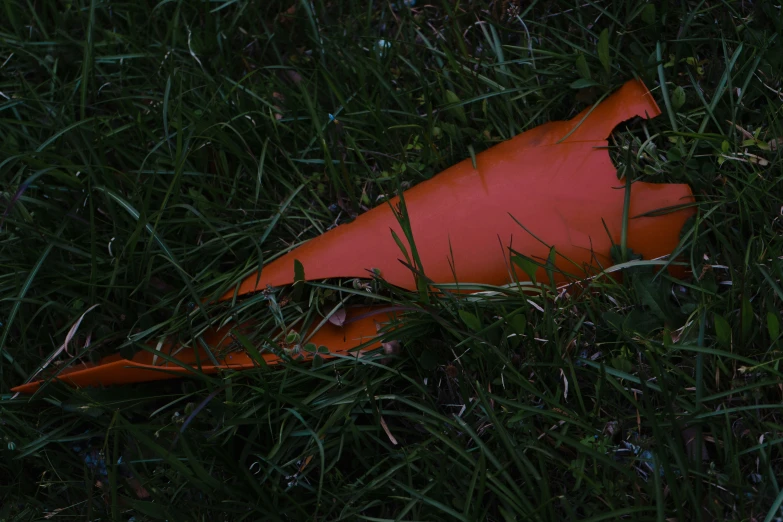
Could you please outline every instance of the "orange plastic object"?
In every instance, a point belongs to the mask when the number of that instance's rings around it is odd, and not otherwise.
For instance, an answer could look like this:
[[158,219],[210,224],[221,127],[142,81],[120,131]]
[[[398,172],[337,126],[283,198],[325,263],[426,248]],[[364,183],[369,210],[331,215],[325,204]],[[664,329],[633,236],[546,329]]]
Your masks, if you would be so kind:
[[[135,383],[169,379],[183,376],[196,370],[200,361],[202,374],[214,374],[221,370],[237,370],[260,366],[240,346],[232,335],[232,330],[238,327],[233,324],[220,329],[209,330],[202,335],[202,339],[216,356],[220,365],[215,367],[202,347],[197,350],[169,344],[160,348],[159,352],[143,351],[136,354],[132,360],[124,359],[117,355],[106,357],[97,365],[78,363],[60,373],[56,378],[77,387]],[[393,319],[396,314],[371,308],[354,308],[347,310],[346,319],[342,327],[327,323],[310,337],[308,342],[318,346],[326,346],[330,352],[321,356],[328,357],[338,354],[348,355],[350,350],[367,343],[366,350],[375,349],[381,345],[377,340],[378,329]],[[32,393],[40,387],[42,381],[35,381],[12,388],[13,392]],[[261,355],[267,365],[278,364],[281,360],[276,354],[266,353]],[[175,358],[183,367],[162,357],[158,353]],[[313,356],[306,352],[301,352],[306,360]],[[247,332],[248,326],[244,326],[240,331]]]
[[[610,250],[612,243],[620,244],[624,201],[624,181],[619,181],[607,149],[607,137],[618,124],[637,116],[650,118],[661,113],[651,94],[640,81],[630,81],[600,104],[566,122],[551,122],[528,131],[477,155],[475,170],[470,158],[403,192],[414,239],[425,275],[435,283],[455,283],[449,259],[452,252],[458,282],[497,285],[510,283],[507,246],[531,258],[545,261],[553,245],[559,255],[555,264],[562,272],[584,276],[611,265]],[[368,270],[378,268],[383,279],[402,288],[415,289],[415,281],[411,270],[399,261],[403,256],[389,230],[405,238],[390,205],[384,203],[360,216],[351,223],[334,228],[265,266],[260,273],[246,278],[239,287],[238,295],[294,282],[294,259],[302,262],[307,280],[343,277],[369,277]],[[687,218],[693,214],[692,208],[654,217],[630,218],[626,245],[649,260],[671,253],[678,243],[679,232]],[[629,216],[637,216],[656,210],[692,202],[692,194],[688,185],[637,183],[632,184]],[[523,270],[516,268],[518,280],[529,280]],[[547,281],[544,269],[539,270],[537,281]],[[221,299],[230,299],[234,291],[226,293]],[[564,282],[564,276],[556,276],[556,282]]]
[[[413,235],[426,277],[436,283],[455,283],[450,258],[459,283],[510,284],[508,246],[530,258],[546,260],[551,246],[558,252],[555,267],[576,277],[587,276],[611,264],[610,247],[620,242],[625,192],[609,156],[607,138],[618,124],[637,116],[651,118],[661,113],[651,94],[640,81],[630,81],[600,104],[567,121],[548,123],[521,134],[476,156],[476,169],[469,159],[404,192]],[[394,230],[401,239],[405,237],[389,205],[383,204],[358,217],[354,222],[337,227],[266,265],[260,273],[246,278],[235,291],[227,292],[220,300],[294,282],[294,260],[302,262],[307,280],[341,277],[369,277],[369,270],[378,269],[382,277],[393,285],[414,290],[414,275],[400,260],[403,256],[389,230]],[[651,212],[693,202],[688,185],[635,183],[631,188],[627,246],[648,260],[670,254],[678,243],[679,231],[695,210],[688,208],[656,216],[637,217]],[[187,373],[188,369],[161,360],[156,366],[146,351],[130,361],[114,357],[95,367],[64,372],[58,377],[77,386],[127,383],[170,378]],[[332,353],[345,353],[375,335],[379,316],[359,317],[342,328],[329,324],[316,334],[315,343],[326,345]],[[253,367],[253,361],[241,351],[223,359],[220,366],[201,366],[205,374],[224,369]],[[211,333],[207,344],[219,350],[225,331]],[[193,350],[175,355],[183,364],[193,364],[195,356]],[[30,392],[37,388],[40,381],[17,387],[13,391]],[[515,267],[518,280],[528,280],[527,274]],[[536,275],[538,281],[548,280],[543,268]],[[269,353],[263,357],[271,364],[279,360]],[[563,282],[566,277],[555,274],[556,282]]]

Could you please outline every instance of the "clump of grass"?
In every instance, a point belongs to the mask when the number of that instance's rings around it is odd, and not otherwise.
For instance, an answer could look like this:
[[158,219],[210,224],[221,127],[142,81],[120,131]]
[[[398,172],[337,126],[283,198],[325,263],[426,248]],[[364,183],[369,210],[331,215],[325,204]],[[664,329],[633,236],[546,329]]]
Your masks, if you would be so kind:
[[[42,3],[6,2],[0,29],[0,268],[0,520],[23,520],[60,517],[123,520],[255,519],[470,520],[775,520],[781,516],[781,299],[781,61],[776,46],[783,24],[780,9],[770,3],[506,2],[433,2],[411,2]],[[396,335],[405,348],[391,357],[331,359],[318,368],[300,365],[99,390],[75,390],[53,383],[32,400],[11,397],[7,390],[33,375],[83,315],[66,356],[124,353],[172,335],[194,341],[206,326],[230,318],[258,320],[261,332],[323,314],[351,294],[371,294],[349,282],[310,283],[298,301],[286,293],[196,308],[282,253],[379,203],[388,195],[535,125],[571,116],[635,75],[646,81],[665,113],[662,117],[615,132],[612,151],[621,172],[632,180],[690,183],[698,197],[698,216],[684,229],[679,250],[694,275],[684,281],[653,272],[645,263],[631,263],[622,282],[598,278],[579,296],[491,287],[475,297],[408,293],[371,282],[372,295],[406,309],[409,318]]]

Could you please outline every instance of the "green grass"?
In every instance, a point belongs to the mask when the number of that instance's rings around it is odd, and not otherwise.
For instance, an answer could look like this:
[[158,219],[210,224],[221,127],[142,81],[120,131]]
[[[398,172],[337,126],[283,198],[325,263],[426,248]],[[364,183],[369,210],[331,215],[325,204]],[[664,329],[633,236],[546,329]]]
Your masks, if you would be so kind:
[[[772,2],[479,1],[358,2],[354,1],[70,2],[5,0],[0,7],[0,412],[0,520],[587,520],[770,521],[782,518],[783,435],[780,312],[783,301],[783,162],[778,145],[783,141],[783,14]],[[429,178],[455,162],[546,121],[569,118],[634,76],[644,79],[664,112],[660,118],[619,128],[611,140],[614,161],[633,180],[690,183],[698,197],[698,215],[682,232],[680,251],[698,277],[682,281],[652,276],[641,264],[627,270],[623,283],[596,279],[589,293],[559,296],[550,287],[530,296],[499,287],[479,296],[455,298],[403,292],[374,281],[372,296],[415,309],[397,335],[405,348],[391,359],[333,360],[318,368],[300,365],[97,390],[74,390],[52,383],[31,400],[8,391],[37,372],[91,305],[62,360],[131,351],[172,334],[192,342],[207,325],[231,318],[259,320],[261,337],[281,323],[292,329],[366,293],[347,280],[308,284],[298,301],[285,289],[273,299],[256,298],[195,308],[194,304],[219,295],[245,274],[337,223],[343,223],[397,189]]]

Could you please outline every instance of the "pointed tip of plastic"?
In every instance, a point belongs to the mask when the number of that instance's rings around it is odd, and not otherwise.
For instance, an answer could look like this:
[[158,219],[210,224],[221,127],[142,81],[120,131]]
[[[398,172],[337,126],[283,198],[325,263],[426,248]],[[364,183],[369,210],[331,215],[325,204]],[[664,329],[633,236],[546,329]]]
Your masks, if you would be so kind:
[[572,125],[560,142],[601,141],[607,139],[618,125],[635,117],[650,119],[660,115],[661,111],[652,94],[640,78],[638,78],[627,82],[605,99],[584,110],[570,121]]

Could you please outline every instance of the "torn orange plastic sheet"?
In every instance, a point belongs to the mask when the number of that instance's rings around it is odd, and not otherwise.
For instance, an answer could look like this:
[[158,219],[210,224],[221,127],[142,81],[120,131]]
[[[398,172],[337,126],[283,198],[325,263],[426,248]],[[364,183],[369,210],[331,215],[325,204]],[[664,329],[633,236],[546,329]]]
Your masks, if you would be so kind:
[[[59,373],[56,378],[76,387],[137,383],[183,377],[199,370],[205,374],[215,374],[222,370],[239,370],[257,367],[261,364],[244,351],[233,333],[237,330],[245,335],[252,326],[246,325],[239,326],[233,323],[221,328],[208,330],[201,337],[217,360],[216,366],[203,348],[196,349],[170,343],[160,347],[149,345],[155,351],[141,351],[131,359],[124,359],[119,354],[103,358],[99,364],[78,363]],[[357,307],[348,308],[343,326],[327,323],[308,337],[307,342],[319,347],[327,347],[330,353],[320,355],[328,357],[332,354],[348,355],[351,350],[363,345],[365,350],[379,348],[378,332],[382,327],[396,319],[396,314],[388,308]],[[38,389],[44,381],[38,380],[12,388],[12,392],[31,393]],[[267,365],[274,365],[282,361],[278,355],[271,353],[259,354]],[[301,352],[305,359],[311,358],[312,354]]]
[[[630,81],[600,104],[586,110],[571,120],[543,124],[477,155],[475,168],[469,158],[403,193],[412,231],[425,276],[436,284],[457,282],[496,285],[511,283],[508,258],[509,247],[531,258],[546,261],[552,246],[557,251],[556,269],[583,278],[611,265],[610,247],[621,242],[625,189],[609,156],[607,138],[617,125],[634,117],[653,118],[661,112],[642,81]],[[307,280],[369,277],[369,270],[377,270],[388,283],[411,290],[417,285],[410,269],[400,262],[402,254],[390,231],[405,237],[391,207],[385,203],[358,217],[354,222],[334,228],[266,265],[261,272],[245,279],[238,288],[222,296],[220,300],[293,283],[295,259],[303,264]],[[626,246],[649,260],[671,254],[678,242],[680,229],[695,210],[688,208],[652,215],[655,211],[692,203],[693,197],[688,185],[635,182],[631,187],[629,217]],[[114,358],[92,368],[64,371],[57,377],[78,386],[136,382],[174,377],[190,371],[167,362],[153,366],[150,353],[145,352],[130,361]],[[345,353],[375,334],[378,317],[364,316],[339,327],[329,324],[316,334],[332,353]],[[253,362],[246,354],[234,354],[234,360],[224,360],[220,366],[201,366],[206,374],[221,369],[253,367]],[[35,390],[39,381],[15,388],[24,392]],[[226,337],[219,332],[212,332],[208,345]],[[189,365],[194,355],[176,355],[177,359]],[[529,280],[523,271],[515,267],[517,280]],[[546,272],[541,268],[536,280],[547,281]],[[269,364],[279,360],[273,355],[263,355]],[[565,276],[555,275],[556,282],[565,282]]]

